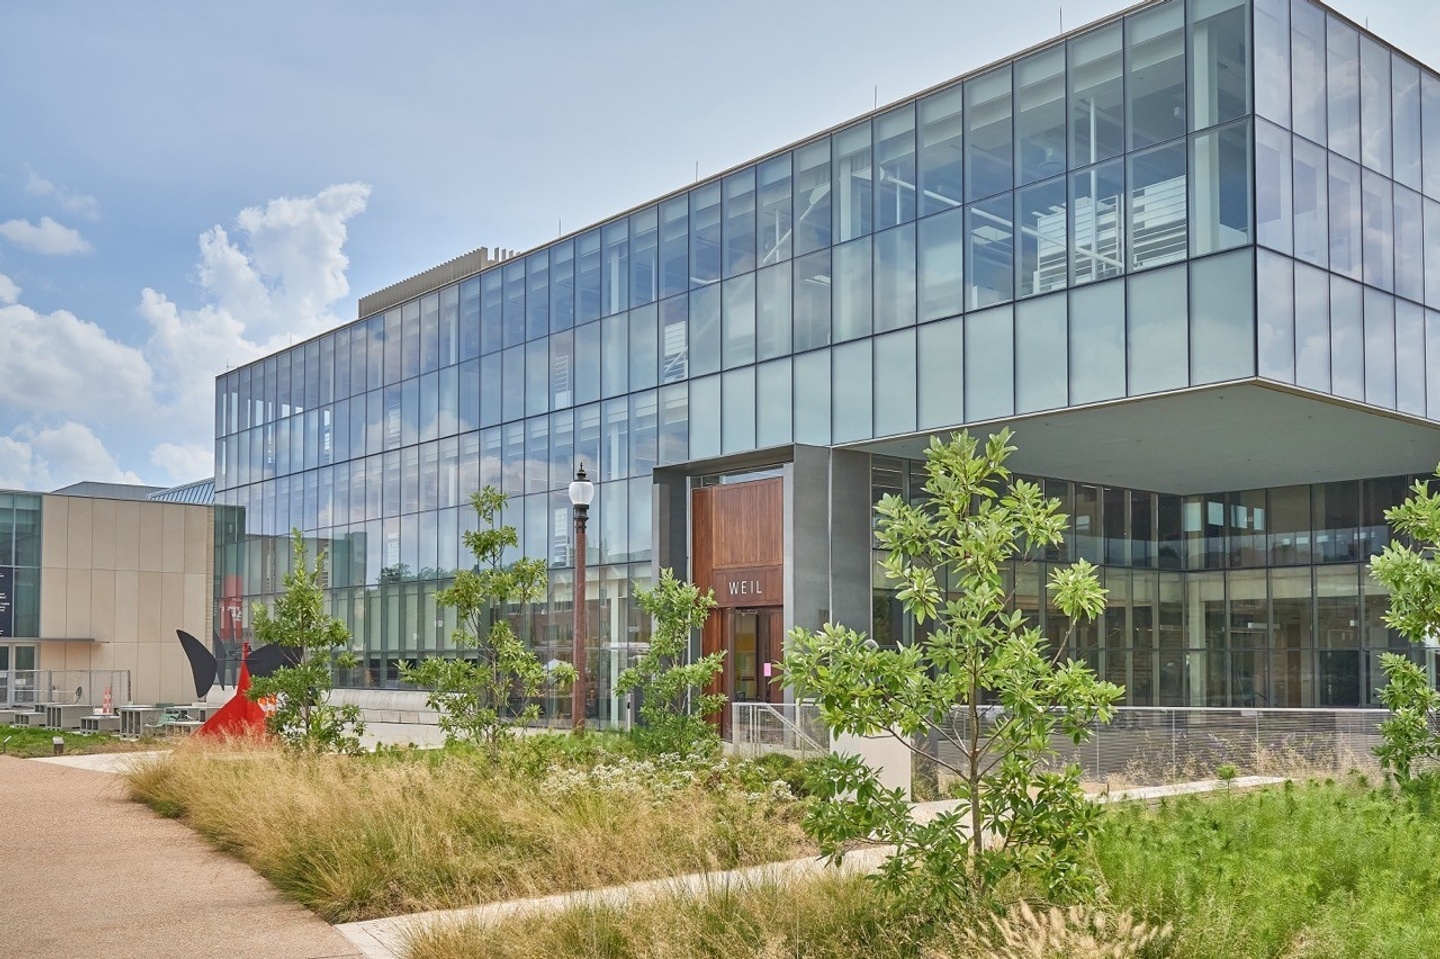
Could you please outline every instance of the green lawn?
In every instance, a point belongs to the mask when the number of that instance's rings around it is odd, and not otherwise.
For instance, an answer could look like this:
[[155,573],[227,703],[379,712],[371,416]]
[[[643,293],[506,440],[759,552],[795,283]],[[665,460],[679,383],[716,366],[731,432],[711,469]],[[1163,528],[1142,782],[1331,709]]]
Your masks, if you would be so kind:
[[153,741],[141,742],[125,741],[108,734],[82,734],[74,732],[60,732],[43,728],[0,725],[0,750],[3,754],[25,758],[53,755],[53,738],[58,735],[65,739],[65,755],[122,752],[154,748]]

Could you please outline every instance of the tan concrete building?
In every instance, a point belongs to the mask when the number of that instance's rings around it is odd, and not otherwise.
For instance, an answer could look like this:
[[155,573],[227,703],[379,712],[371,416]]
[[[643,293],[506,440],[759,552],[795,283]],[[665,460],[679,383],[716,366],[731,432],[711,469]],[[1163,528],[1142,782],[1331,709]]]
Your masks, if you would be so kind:
[[150,498],[165,491],[107,484],[82,484],[54,494],[0,494],[0,703],[53,698],[99,703],[107,687],[115,704],[193,701],[195,692],[191,669],[174,631],[181,628],[207,642],[212,634],[213,509],[204,503],[166,501]]

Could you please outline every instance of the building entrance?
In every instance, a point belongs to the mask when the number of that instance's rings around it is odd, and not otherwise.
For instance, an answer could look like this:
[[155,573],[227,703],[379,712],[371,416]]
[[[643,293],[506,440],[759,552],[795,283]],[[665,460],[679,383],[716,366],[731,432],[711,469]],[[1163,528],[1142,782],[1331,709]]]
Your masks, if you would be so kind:
[[728,641],[727,670],[732,673],[729,685],[731,702],[779,703],[783,701],[780,672],[783,649],[783,607],[723,609],[724,631]]

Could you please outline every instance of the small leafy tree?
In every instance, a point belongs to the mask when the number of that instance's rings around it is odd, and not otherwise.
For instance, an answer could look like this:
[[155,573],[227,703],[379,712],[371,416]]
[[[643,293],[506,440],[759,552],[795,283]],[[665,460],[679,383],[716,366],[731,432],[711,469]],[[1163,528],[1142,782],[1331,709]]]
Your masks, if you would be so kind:
[[1055,604],[1069,620],[1071,630],[1053,647],[1013,604],[1004,584],[1006,565],[1061,542],[1068,519],[1036,484],[1013,479],[1004,462],[1014,450],[1004,429],[981,446],[966,433],[932,441],[926,455],[928,501],[913,504],[888,494],[876,506],[885,575],[900,586],[898,598],[917,625],[932,627],[912,643],[888,650],[843,626],[828,624],[818,632],[792,631],[784,679],[801,697],[816,699],[824,722],[836,732],[893,736],[910,747],[922,735],[945,746],[930,758],[952,776],[958,808],[925,824],[914,821],[902,790],[884,790],[875,773],[854,756],[828,758],[814,790],[820,798],[806,824],[831,859],[839,860],[847,842],[873,841],[897,847],[876,878],[901,907],[924,920],[941,920],[963,905],[984,905],[1002,877],[1021,871],[1053,898],[1081,898],[1096,891],[1086,854],[1097,813],[1080,791],[1078,766],[1050,770],[1052,736],[1062,734],[1077,743],[1087,739],[1092,723],[1108,720],[1123,689],[1100,680],[1082,663],[1063,659],[1074,624],[1094,618],[1104,607],[1104,591],[1088,561],[1052,570],[1048,587]]
[[[1392,541],[1370,563],[1371,576],[1389,590],[1391,600],[1383,622],[1417,645],[1440,636],[1440,565],[1435,558],[1440,542],[1440,495],[1431,491],[1426,481],[1416,481],[1408,498],[1400,505],[1386,511],[1385,516],[1396,533],[1409,538],[1410,542]],[[1383,765],[1404,786],[1411,782],[1414,764],[1421,759],[1440,759],[1440,739],[1434,732],[1433,720],[1440,708],[1440,696],[1432,687],[1426,672],[1405,656],[1387,652],[1380,657],[1387,684],[1378,691],[1379,698],[1392,714],[1380,724],[1381,742],[1375,750]]]
[[[472,495],[471,502],[483,524],[482,528],[464,533],[464,543],[477,560],[475,569],[457,571],[453,584],[436,595],[438,604],[456,609],[459,623],[453,636],[456,646],[474,651],[473,658],[430,657],[413,667],[401,664],[402,679],[431,689],[427,702],[441,714],[440,724],[449,741],[468,739],[482,743],[492,758],[498,757],[501,745],[512,735],[514,728],[534,721],[541,712],[536,700],[548,684],[557,689],[568,685],[577,677],[573,664],[557,664],[547,669],[516,635],[504,613],[513,606],[524,607],[545,597],[547,574],[545,561],[524,558],[505,566],[502,561],[506,550],[519,545],[514,526],[496,526],[496,519],[506,503],[506,495],[491,485]],[[512,698],[523,704],[516,710],[511,707]]]
[[659,583],[651,588],[636,588],[635,602],[655,620],[649,648],[635,665],[620,674],[616,689],[623,694],[638,690],[643,696],[640,714],[643,725],[636,737],[645,749],[655,753],[712,754],[719,749],[719,732],[705,717],[725,707],[725,695],[701,693],[723,669],[723,652],[716,652],[687,663],[690,636],[703,626],[716,605],[712,589],[702,595],[696,585],[677,579],[671,569],[662,569]]
[[350,634],[344,623],[326,613],[323,588],[325,553],[320,551],[311,567],[301,531],[292,530],[293,570],[284,577],[284,591],[274,602],[273,610],[256,604],[254,630],[259,641],[299,649],[298,663],[277,669],[272,675],[254,680],[247,695],[253,700],[275,696],[276,708],[266,717],[267,729],[291,747],[320,750],[359,751],[364,728],[357,705],[334,706],[328,702],[333,687],[332,668],[353,668],[359,663],[349,650]]

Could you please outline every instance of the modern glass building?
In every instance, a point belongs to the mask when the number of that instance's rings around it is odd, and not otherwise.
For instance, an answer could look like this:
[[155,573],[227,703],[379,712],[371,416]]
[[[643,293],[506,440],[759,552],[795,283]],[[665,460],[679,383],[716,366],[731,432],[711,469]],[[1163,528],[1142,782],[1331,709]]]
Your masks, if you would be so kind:
[[1042,601],[1046,564],[1084,556],[1102,565],[1111,608],[1074,638],[1075,652],[1127,687],[1130,704],[1311,706],[1373,703],[1379,651],[1405,646],[1380,623],[1385,598],[1363,564],[1388,539],[1382,513],[1440,459],[1440,76],[1321,5],[1304,0],[1162,0],[1137,7],[519,255],[470,254],[361,300],[357,321],[218,378],[216,411],[217,619],[228,642],[245,636],[251,604],[274,596],[289,558],[285,532],[295,526],[333,555],[329,596],[366,662],[353,684],[391,684],[397,662],[450,651],[452,620],[433,597],[464,557],[460,535],[475,522],[467,494],[488,483],[505,489],[524,553],[552,565],[549,602],[520,612],[543,655],[568,656],[573,582],[568,484],[579,462],[598,480],[588,555],[594,716],[619,716],[611,682],[650,630],[630,594],[668,565],[715,589],[723,608],[704,633],[703,648],[727,650],[727,691],[738,700],[779,698],[772,676],[784,627],[837,620],[895,642],[906,630],[872,554],[871,504],[882,492],[918,493],[920,453],[933,433],[1014,427],[1019,471],[1041,478],[1074,518],[1067,548],[1015,574],[1018,601],[1058,638],[1068,625]]

